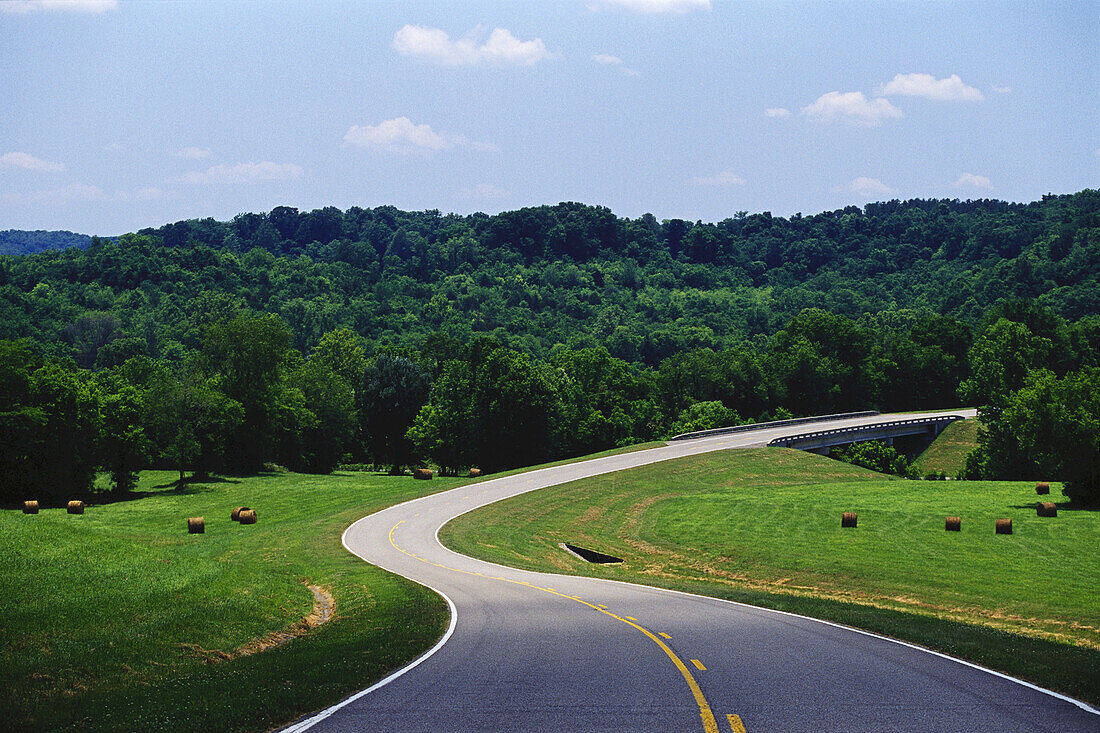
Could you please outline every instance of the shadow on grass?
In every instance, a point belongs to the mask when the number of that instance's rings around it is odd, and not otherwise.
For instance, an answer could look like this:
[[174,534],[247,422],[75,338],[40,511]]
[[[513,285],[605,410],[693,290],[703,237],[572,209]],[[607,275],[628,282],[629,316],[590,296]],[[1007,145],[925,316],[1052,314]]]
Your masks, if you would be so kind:
[[[1092,505],[1085,505],[1078,503],[1074,503],[1068,500],[1062,500],[1053,502],[1058,511],[1074,511],[1095,512],[1100,511],[1100,506]],[[1031,503],[1012,505],[1009,506],[1013,509],[1029,509],[1034,510],[1038,508],[1040,501],[1036,501]]]

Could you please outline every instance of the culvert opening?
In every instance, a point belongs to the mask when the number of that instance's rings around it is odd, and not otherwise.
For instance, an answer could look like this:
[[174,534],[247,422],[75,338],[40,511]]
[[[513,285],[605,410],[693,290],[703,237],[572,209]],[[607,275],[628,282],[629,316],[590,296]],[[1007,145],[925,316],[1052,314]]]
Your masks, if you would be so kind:
[[622,563],[623,559],[568,543],[559,543],[559,547],[590,563],[599,564],[611,564]]

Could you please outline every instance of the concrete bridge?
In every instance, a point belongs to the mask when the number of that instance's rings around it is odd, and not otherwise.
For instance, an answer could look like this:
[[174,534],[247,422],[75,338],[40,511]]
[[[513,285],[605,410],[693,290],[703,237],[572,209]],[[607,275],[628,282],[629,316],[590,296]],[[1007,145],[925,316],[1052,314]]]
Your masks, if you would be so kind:
[[875,422],[823,430],[817,430],[776,438],[768,442],[768,446],[782,446],[828,455],[833,447],[874,440],[892,445],[897,438],[905,438],[909,445],[918,442],[930,443],[948,424],[974,416],[974,410],[961,410],[956,414],[943,414],[917,417],[913,419]]

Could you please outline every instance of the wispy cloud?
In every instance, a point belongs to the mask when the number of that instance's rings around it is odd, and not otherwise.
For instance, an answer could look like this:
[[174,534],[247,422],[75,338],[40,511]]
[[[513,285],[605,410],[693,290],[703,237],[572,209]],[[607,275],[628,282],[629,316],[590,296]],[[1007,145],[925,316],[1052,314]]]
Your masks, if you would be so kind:
[[105,192],[97,186],[80,183],[72,183],[64,187],[23,193],[8,193],[3,196],[3,200],[10,203],[57,205],[75,202],[103,201],[109,198]]
[[994,85],[992,88],[993,91],[998,94],[1008,94],[1012,92],[1012,87],[999,85]]
[[772,118],[785,118],[790,116],[791,114],[790,110],[783,108],[769,108],[764,111],[765,116]]
[[636,12],[649,14],[662,13],[675,13],[680,14],[699,9],[711,10],[711,0],[597,0],[591,7],[617,7]]
[[529,66],[552,56],[541,39],[521,41],[506,29],[495,28],[483,44],[469,37],[452,40],[446,32],[440,29],[415,25],[405,25],[395,33],[391,46],[402,55],[421,58],[443,65],[454,66],[487,64],[503,66],[508,65]]
[[718,187],[733,185],[746,185],[746,180],[740,176],[730,171],[723,171],[711,176],[699,176],[690,178],[688,181],[691,185]]
[[903,113],[886,99],[881,97],[869,100],[860,91],[843,93],[834,91],[823,95],[802,109],[802,113],[814,120],[821,122],[841,122],[855,126],[874,127],[882,125],[886,120],[903,117]]
[[637,76],[638,72],[625,66],[621,58],[608,54],[596,54],[591,56],[592,61],[602,65],[615,67],[624,73],[630,76]]
[[17,168],[27,170],[31,170],[53,172],[57,172],[65,170],[64,164],[55,162],[46,161],[24,152],[15,151],[0,155],[0,168]]
[[960,175],[960,177],[951,185],[956,188],[985,189],[993,189],[992,181],[987,176],[978,175],[967,172]]
[[194,160],[204,159],[210,157],[213,152],[209,149],[199,148],[194,146],[190,146],[179,149],[172,154],[176,157]]
[[940,79],[925,73],[914,73],[910,74],[897,74],[883,89],[883,94],[890,95],[909,96],[941,101],[981,101],[985,99],[979,89],[966,85],[957,74]]
[[24,14],[41,11],[91,13],[99,13],[117,9],[119,0],[0,0],[0,12],[8,14]]
[[345,134],[343,140],[345,147],[360,147],[399,153],[422,152],[436,152],[456,147],[486,152],[499,152],[499,148],[491,143],[472,141],[460,135],[449,135],[437,132],[428,124],[415,124],[407,117],[402,116],[373,125],[360,126],[352,125]]
[[267,182],[292,180],[301,177],[305,170],[294,164],[283,164],[267,161],[257,162],[244,162],[232,165],[220,164],[209,168],[204,171],[192,171],[181,176],[177,180],[183,183],[199,185],[212,184],[228,184],[237,185]]
[[895,190],[878,179],[862,176],[854,179],[847,184],[835,187],[833,190],[837,192],[844,192],[853,193],[866,198],[889,195],[895,193]]

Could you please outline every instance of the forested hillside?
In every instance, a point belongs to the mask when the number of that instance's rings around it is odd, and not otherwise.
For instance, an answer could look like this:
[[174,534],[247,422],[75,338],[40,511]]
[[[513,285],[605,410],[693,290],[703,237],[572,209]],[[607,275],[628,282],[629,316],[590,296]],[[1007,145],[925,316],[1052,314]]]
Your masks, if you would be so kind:
[[84,249],[91,244],[92,237],[67,231],[42,231],[2,230],[0,234],[0,255],[17,255],[30,254],[50,250],[61,250],[73,247]]
[[[209,219],[179,222],[74,249],[0,258],[0,326],[5,444],[0,450],[0,470],[17,477],[12,490],[41,485],[87,484],[94,466],[113,467],[121,491],[134,470],[151,463],[198,471],[255,470],[266,460],[318,472],[350,459],[405,467],[427,459],[450,470],[472,465],[497,469],[748,419],[867,408],[910,409],[951,406],[963,399],[1006,406],[990,419],[1012,414],[1007,401],[1039,369],[1084,390],[1100,355],[1100,192],[1088,190],[1025,205],[991,201],[894,201],[791,219],[743,213],[717,223],[618,218],[605,208],[568,203],[490,215],[460,216],[382,208],[300,212],[287,206],[222,222]],[[991,443],[973,473],[1004,473]],[[73,467],[49,462],[64,446],[72,446]]]

